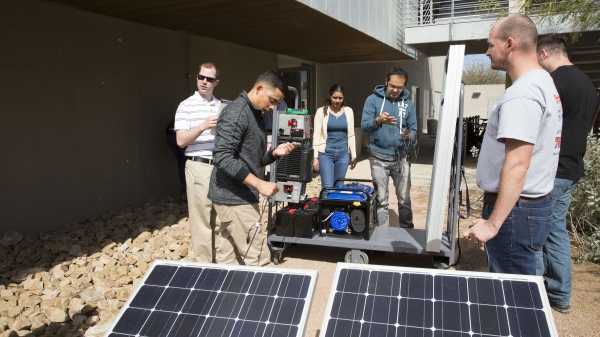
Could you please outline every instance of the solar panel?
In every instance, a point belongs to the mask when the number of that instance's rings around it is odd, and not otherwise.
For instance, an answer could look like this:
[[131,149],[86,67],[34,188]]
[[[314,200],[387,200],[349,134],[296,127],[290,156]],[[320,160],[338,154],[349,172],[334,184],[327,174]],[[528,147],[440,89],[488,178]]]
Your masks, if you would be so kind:
[[558,336],[541,277],[518,275],[380,266],[338,263],[320,336],[331,337],[417,336],[422,337],[478,337],[509,336],[513,337]]
[[304,270],[210,264],[156,260],[118,314],[105,336],[112,337],[132,337],[144,336],[153,337],[226,336],[230,337],[239,336],[303,336],[304,331],[317,277],[317,271]]

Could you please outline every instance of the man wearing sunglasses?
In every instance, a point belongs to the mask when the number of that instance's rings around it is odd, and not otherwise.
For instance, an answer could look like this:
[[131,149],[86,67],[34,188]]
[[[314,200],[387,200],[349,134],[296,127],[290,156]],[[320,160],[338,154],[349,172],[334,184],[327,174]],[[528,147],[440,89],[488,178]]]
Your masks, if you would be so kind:
[[182,102],[177,109],[174,128],[176,132],[177,145],[182,148],[187,146],[185,153],[187,158],[185,169],[190,229],[193,249],[198,262],[214,263],[214,250],[219,240],[219,222],[211,201],[206,197],[208,193],[210,178],[213,168],[212,152],[215,137],[210,131],[216,126],[218,109],[221,102],[213,96],[213,90],[218,84],[219,69],[213,62],[207,62],[202,64],[196,78],[198,90],[191,96]]
[[370,143],[368,149],[370,156],[371,173],[373,181],[377,189],[377,216],[380,226],[389,226],[389,211],[388,190],[389,178],[392,178],[398,202],[399,225],[404,228],[414,228],[410,196],[411,183],[410,178],[410,164],[407,159],[407,144],[410,140],[415,141],[417,136],[417,126],[415,108],[413,102],[409,100],[409,91],[405,88],[408,78],[408,72],[398,67],[393,67],[387,75],[385,85],[376,86],[373,93],[367,99],[364,106],[361,124],[362,131],[370,134]]
[[[270,263],[270,254],[267,244],[267,238],[261,225],[262,221],[259,209],[259,194],[267,198],[272,198],[279,189],[275,183],[259,179],[260,168],[274,162],[279,157],[288,155],[296,147],[296,143],[284,143],[271,150],[267,150],[263,118],[263,114],[272,109],[283,99],[287,91],[287,84],[281,75],[272,70],[259,76],[253,87],[248,93],[244,91],[221,112],[218,123],[213,156],[215,160],[215,169],[212,173],[208,198],[212,200],[220,221],[220,232],[222,239],[217,249],[217,262],[225,264],[243,264],[257,266],[262,266]],[[265,201],[262,206],[263,212],[267,206]]]

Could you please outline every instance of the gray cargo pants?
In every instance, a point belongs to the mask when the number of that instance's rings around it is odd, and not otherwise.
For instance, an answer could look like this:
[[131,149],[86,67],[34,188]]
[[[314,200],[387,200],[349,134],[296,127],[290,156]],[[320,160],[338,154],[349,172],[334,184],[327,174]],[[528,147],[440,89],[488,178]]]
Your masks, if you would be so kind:
[[411,186],[410,171],[410,165],[405,158],[389,157],[390,160],[384,160],[385,155],[377,154],[378,158],[372,155],[369,157],[370,162],[372,179],[377,189],[377,198],[378,202],[377,211],[379,226],[389,226],[389,195],[388,186],[390,177],[392,178],[398,200],[398,212],[400,220],[400,226],[404,228],[414,228],[413,215],[411,206],[410,191]]

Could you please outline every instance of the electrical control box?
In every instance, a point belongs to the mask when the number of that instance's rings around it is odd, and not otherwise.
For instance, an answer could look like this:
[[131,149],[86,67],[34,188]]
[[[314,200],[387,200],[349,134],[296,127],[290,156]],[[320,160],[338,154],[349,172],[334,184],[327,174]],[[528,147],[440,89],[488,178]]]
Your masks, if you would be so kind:
[[310,138],[311,119],[310,115],[302,115],[284,114],[280,114],[278,122],[278,133],[279,137],[307,138]]
[[274,200],[278,202],[298,203],[301,201],[301,197],[304,193],[303,189],[303,185],[301,182],[293,181],[279,181],[276,183],[280,190],[274,195]]

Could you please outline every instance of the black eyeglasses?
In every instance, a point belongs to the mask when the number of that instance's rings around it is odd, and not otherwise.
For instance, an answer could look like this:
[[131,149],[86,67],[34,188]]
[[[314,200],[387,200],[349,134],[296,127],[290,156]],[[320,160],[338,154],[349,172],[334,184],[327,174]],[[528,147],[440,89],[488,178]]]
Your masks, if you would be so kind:
[[211,83],[216,81],[217,79],[218,78],[214,78],[205,76],[198,74],[197,77],[197,79],[201,81],[206,80],[206,81]]
[[396,90],[403,91],[404,87],[405,86],[395,86],[391,84],[387,84],[388,88],[392,90]]

